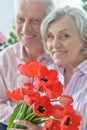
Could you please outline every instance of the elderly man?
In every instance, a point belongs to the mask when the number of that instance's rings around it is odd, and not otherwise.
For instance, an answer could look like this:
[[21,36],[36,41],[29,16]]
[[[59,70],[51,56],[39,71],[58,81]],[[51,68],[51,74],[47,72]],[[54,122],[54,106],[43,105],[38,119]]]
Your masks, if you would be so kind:
[[38,59],[42,64],[47,65],[51,64],[52,62],[49,55],[45,54],[42,43],[40,32],[40,26],[42,21],[48,13],[52,10],[54,6],[52,1],[50,0],[16,0],[15,3],[15,18],[16,28],[17,34],[19,38],[19,42],[10,47],[7,48],[1,52],[0,53],[0,120],[1,124],[0,126],[0,130],[4,130],[6,129],[5,125],[3,128],[3,124],[7,125],[9,117],[13,111],[13,107],[14,108],[16,104],[8,99],[7,93],[7,89],[11,89],[12,90],[16,88],[21,86],[25,81],[31,81],[28,78],[21,75],[17,68],[17,65],[21,63],[26,63],[24,62],[30,59]]

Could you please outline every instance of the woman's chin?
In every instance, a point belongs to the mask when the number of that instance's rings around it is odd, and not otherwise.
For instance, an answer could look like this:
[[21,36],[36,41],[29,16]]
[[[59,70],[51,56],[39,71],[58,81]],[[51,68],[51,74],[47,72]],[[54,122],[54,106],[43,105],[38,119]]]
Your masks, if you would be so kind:
[[63,63],[61,60],[57,59],[58,60],[54,60],[54,63],[58,65],[62,65]]

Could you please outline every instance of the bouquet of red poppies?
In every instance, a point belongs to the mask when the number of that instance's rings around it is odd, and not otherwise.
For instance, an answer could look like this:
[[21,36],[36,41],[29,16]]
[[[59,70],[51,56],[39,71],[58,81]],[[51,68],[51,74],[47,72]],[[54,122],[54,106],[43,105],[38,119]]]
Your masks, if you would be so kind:
[[32,82],[25,82],[22,87],[17,88],[17,89],[12,91],[10,90],[7,91],[8,97],[12,100],[19,102],[15,108],[12,115],[11,116],[8,124],[8,128],[6,129],[13,128],[24,128],[24,126],[16,125],[13,121],[17,119],[26,120],[36,124],[40,124],[44,123],[43,128],[43,130],[79,130],[78,126],[80,125],[81,117],[80,115],[77,115],[72,105],[73,100],[71,96],[67,95],[63,95],[63,86],[61,82],[59,81],[58,77],[58,73],[57,71],[52,69],[50,71],[46,66],[39,64],[41,63],[36,60],[29,60],[24,64],[20,64],[19,63],[18,68],[21,74],[30,78],[32,78]]

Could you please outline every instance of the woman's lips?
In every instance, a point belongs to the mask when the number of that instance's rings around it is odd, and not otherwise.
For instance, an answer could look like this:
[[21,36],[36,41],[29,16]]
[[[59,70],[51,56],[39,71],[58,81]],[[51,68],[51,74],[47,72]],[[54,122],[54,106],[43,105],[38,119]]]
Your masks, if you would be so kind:
[[54,55],[59,55],[59,56],[64,54],[66,52],[64,51],[55,51],[51,54]]

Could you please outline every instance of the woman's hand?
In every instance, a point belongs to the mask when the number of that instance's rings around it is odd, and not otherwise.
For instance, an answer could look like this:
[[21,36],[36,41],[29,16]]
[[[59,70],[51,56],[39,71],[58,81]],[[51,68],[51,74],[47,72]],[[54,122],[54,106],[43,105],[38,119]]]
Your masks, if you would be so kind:
[[[22,120],[15,120],[15,122],[13,123],[27,127],[27,129],[26,130],[42,130],[42,127],[34,124],[28,121]],[[25,129],[12,128],[8,129],[11,130],[25,130]]]

